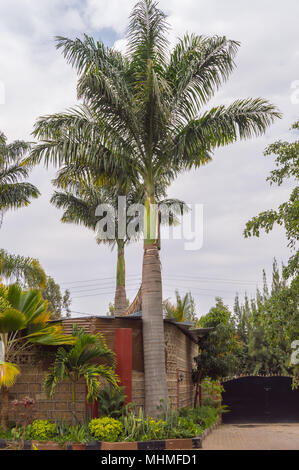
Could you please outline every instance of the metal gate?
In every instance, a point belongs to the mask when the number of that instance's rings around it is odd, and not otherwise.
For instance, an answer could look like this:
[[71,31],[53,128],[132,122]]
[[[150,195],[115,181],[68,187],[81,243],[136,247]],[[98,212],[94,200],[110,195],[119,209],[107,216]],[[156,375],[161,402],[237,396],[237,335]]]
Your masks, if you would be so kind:
[[228,406],[229,412],[223,414],[223,423],[272,422],[299,422],[299,390],[292,390],[291,385],[292,381],[291,377],[273,376],[266,377],[260,376],[250,376],[246,377],[240,377],[222,383],[224,390],[222,403]]

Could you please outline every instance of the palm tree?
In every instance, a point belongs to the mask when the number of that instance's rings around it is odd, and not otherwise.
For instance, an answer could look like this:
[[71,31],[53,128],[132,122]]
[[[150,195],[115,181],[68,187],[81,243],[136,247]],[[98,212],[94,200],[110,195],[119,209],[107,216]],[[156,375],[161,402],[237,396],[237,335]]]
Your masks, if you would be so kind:
[[64,336],[62,326],[58,323],[48,323],[50,318],[50,314],[47,310],[47,302],[43,300],[39,290],[35,289],[24,292],[17,283],[7,287],[0,283],[0,379],[1,401],[1,426],[5,428],[7,419],[6,415],[8,399],[8,388],[14,384],[20,372],[18,365],[13,362],[16,358],[25,351],[31,348],[33,344],[57,346],[63,344],[73,344],[74,339],[69,336]]
[[53,398],[56,387],[59,382],[66,380],[71,381],[72,392],[73,415],[75,419],[76,385],[83,377],[87,387],[87,400],[91,402],[95,400],[99,395],[101,390],[101,383],[98,379],[103,379],[109,383],[114,387],[118,387],[117,382],[117,377],[114,372],[112,367],[103,364],[99,364],[99,360],[105,361],[112,366],[114,363],[114,354],[107,347],[103,337],[100,333],[93,335],[85,333],[84,329],[78,329],[77,325],[73,325],[72,337],[74,338],[75,344],[70,350],[62,347],[58,349],[54,363],[50,369],[45,379],[44,384],[45,389],[50,398]]
[[4,212],[9,209],[14,209],[29,205],[31,198],[37,198],[40,194],[37,188],[30,183],[21,181],[22,180],[28,177],[30,167],[29,163],[25,163],[24,157],[30,148],[30,144],[23,141],[16,141],[8,145],[6,137],[1,131],[0,133],[0,226],[1,228]]
[[214,106],[211,110],[202,111],[217,90],[228,78],[234,67],[234,58],[240,43],[220,36],[209,37],[186,34],[170,53],[166,35],[168,30],[165,15],[153,0],[140,0],[131,14],[127,37],[128,47],[125,55],[85,35],[84,40],[57,37],[57,47],[62,50],[66,59],[78,72],[78,98],[84,100],[84,104],[65,113],[42,117],[37,121],[34,134],[40,141],[31,152],[31,162],[44,160],[59,165],[70,163],[76,172],[81,172],[81,177],[92,171],[100,178],[115,180],[121,174],[143,186],[146,228],[144,236],[144,248],[142,282],[142,305],[145,375],[145,404],[147,413],[155,416],[161,400],[167,401],[168,395],[164,359],[164,330],[162,312],[162,290],[161,271],[158,247],[158,214],[156,209],[155,188],[162,178],[169,185],[180,172],[206,164],[212,160],[213,151],[218,147],[263,134],[271,123],[280,115],[275,106],[261,98],[238,99],[229,105]]
[[196,323],[195,309],[194,300],[190,292],[186,293],[182,298],[178,291],[178,290],[175,291],[176,299],[176,305],[174,305],[168,300],[164,301],[163,305],[166,313],[167,318],[171,318],[178,322],[191,322]]
[[25,288],[29,287],[32,288],[45,288],[47,281],[47,277],[45,272],[41,266],[38,260],[30,257],[25,257],[18,255],[9,254],[6,250],[0,249],[0,276],[9,280],[14,281],[21,285]]
[[[50,201],[58,208],[63,208],[64,212],[61,218],[62,223],[71,223],[82,224],[96,232],[99,218],[96,214],[96,210],[99,205],[108,204],[114,210],[115,216],[115,236],[113,239],[105,238],[104,234],[98,232],[97,239],[97,243],[100,244],[104,243],[117,248],[116,287],[115,291],[114,312],[115,315],[122,315],[127,308],[127,298],[125,284],[125,246],[132,241],[137,241],[141,233],[142,227],[138,227],[138,231],[133,234],[128,234],[128,226],[134,221],[135,217],[126,215],[126,234],[120,236],[118,231],[119,219],[122,214],[118,213],[118,205],[119,197],[124,195],[124,189],[120,190],[116,187],[101,187],[96,184],[91,184],[87,185],[82,182],[75,183],[72,179],[71,185],[68,191],[55,191]],[[186,206],[183,201],[176,199],[162,199],[159,204],[160,210],[169,208],[168,224],[172,225],[178,223],[178,215],[182,214]],[[142,203],[144,197],[141,187],[137,189],[133,188],[128,189],[125,195],[126,199],[127,209],[134,204]],[[64,183],[62,184],[59,177],[54,181],[55,185],[65,187],[65,177],[68,169],[64,168]],[[160,187],[156,198],[162,198],[163,192]]]
[[[68,191],[55,191],[50,201],[58,208],[63,208],[64,210],[61,220],[64,223],[72,223],[81,224],[97,233],[96,238],[98,244],[106,244],[112,247],[112,250],[116,245],[117,249],[116,284],[114,310],[115,315],[122,315],[125,311],[127,307],[127,300],[125,284],[125,245],[132,241],[126,234],[124,237],[118,235],[118,198],[120,195],[114,188],[104,188],[95,184],[85,185],[81,183],[74,183],[74,181]],[[106,238],[105,234],[97,232],[99,218],[96,214],[97,206],[107,204],[115,210],[115,238]],[[128,201],[135,200],[136,204],[140,198],[136,190],[126,195]],[[130,223],[133,218],[129,217],[126,222]],[[135,241],[139,235],[136,233]]]

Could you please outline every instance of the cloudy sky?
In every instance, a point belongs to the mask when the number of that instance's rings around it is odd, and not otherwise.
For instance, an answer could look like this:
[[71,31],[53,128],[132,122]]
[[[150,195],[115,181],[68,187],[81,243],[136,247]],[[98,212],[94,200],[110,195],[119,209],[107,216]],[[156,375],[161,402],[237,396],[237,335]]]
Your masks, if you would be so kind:
[[[269,128],[265,136],[217,150],[213,162],[201,169],[184,174],[170,188],[168,195],[182,199],[191,204],[204,204],[204,239],[202,249],[195,251],[185,251],[183,240],[164,241],[161,253],[164,297],[172,297],[176,287],[182,294],[191,289],[195,299],[198,314],[205,314],[213,304],[215,296],[221,296],[230,307],[236,293],[253,295],[264,267],[270,276],[273,257],[282,262],[288,260],[289,252],[283,230],[277,229],[259,239],[244,239],[242,234],[246,221],[261,211],[275,207],[289,196],[291,186],[272,187],[265,181],[273,165],[273,159],[263,156],[263,151],[268,144],[279,139],[295,140],[296,135],[288,129],[299,116],[299,100],[292,99],[293,87],[299,79],[299,37],[298,30],[299,4],[297,0],[266,0],[260,1],[215,0],[161,0],[160,5],[168,14],[171,27],[170,37],[172,44],[187,31],[207,35],[224,35],[241,43],[236,62],[237,66],[230,79],[215,96],[213,104],[229,103],[237,98],[264,97],[277,105],[284,117]],[[123,49],[127,18],[136,0],[0,0],[0,91],[5,88],[5,100],[0,100],[0,128],[11,141],[17,139],[30,140],[34,122],[38,116],[64,110],[76,103],[76,74],[55,48],[54,36],[60,35],[76,38],[85,33],[103,41],[106,45]],[[30,179],[40,190],[43,195],[28,208],[7,214],[0,232],[0,246],[14,253],[38,258],[45,269],[62,287],[72,289],[72,313],[104,314],[113,298],[115,269],[115,254],[105,247],[96,246],[93,233],[81,227],[60,224],[61,213],[48,203],[52,192],[51,182],[56,170],[39,167],[32,172]],[[132,300],[138,289],[142,263],[142,244],[135,244],[127,248],[126,261],[128,296]]]

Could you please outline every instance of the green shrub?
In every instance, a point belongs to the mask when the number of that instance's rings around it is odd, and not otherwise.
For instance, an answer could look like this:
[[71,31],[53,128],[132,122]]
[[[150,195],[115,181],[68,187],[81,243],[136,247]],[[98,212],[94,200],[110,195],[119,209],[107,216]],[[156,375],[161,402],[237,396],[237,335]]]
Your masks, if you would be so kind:
[[115,442],[120,435],[123,431],[123,424],[118,420],[108,417],[104,417],[102,418],[98,418],[91,420],[88,426],[91,434],[95,439],[110,442]]
[[217,420],[220,412],[216,408],[207,406],[202,406],[195,408],[183,408],[179,410],[179,415],[182,417],[186,417],[191,420],[196,424],[200,426],[204,429],[208,428],[214,424]]
[[105,384],[99,393],[98,400],[97,398],[99,407],[98,410],[100,416],[109,416],[115,418],[120,418],[122,414],[124,401],[125,399],[124,387],[119,387],[117,388],[113,387],[109,384]]
[[84,426],[77,425],[79,426],[70,426],[67,438],[68,436],[68,441],[76,443],[86,443],[88,440],[88,433]]
[[32,422],[32,424],[27,427],[27,433],[26,431],[27,436],[34,440],[43,441],[52,440],[55,436],[55,424],[50,422],[47,420],[36,420]]

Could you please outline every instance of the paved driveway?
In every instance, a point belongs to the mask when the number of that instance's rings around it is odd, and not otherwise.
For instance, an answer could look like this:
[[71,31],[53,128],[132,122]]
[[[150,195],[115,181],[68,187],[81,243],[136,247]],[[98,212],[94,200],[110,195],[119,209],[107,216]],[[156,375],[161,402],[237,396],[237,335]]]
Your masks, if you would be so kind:
[[299,423],[293,424],[288,423],[284,424],[223,424],[209,434],[203,442],[203,450],[299,450]]

